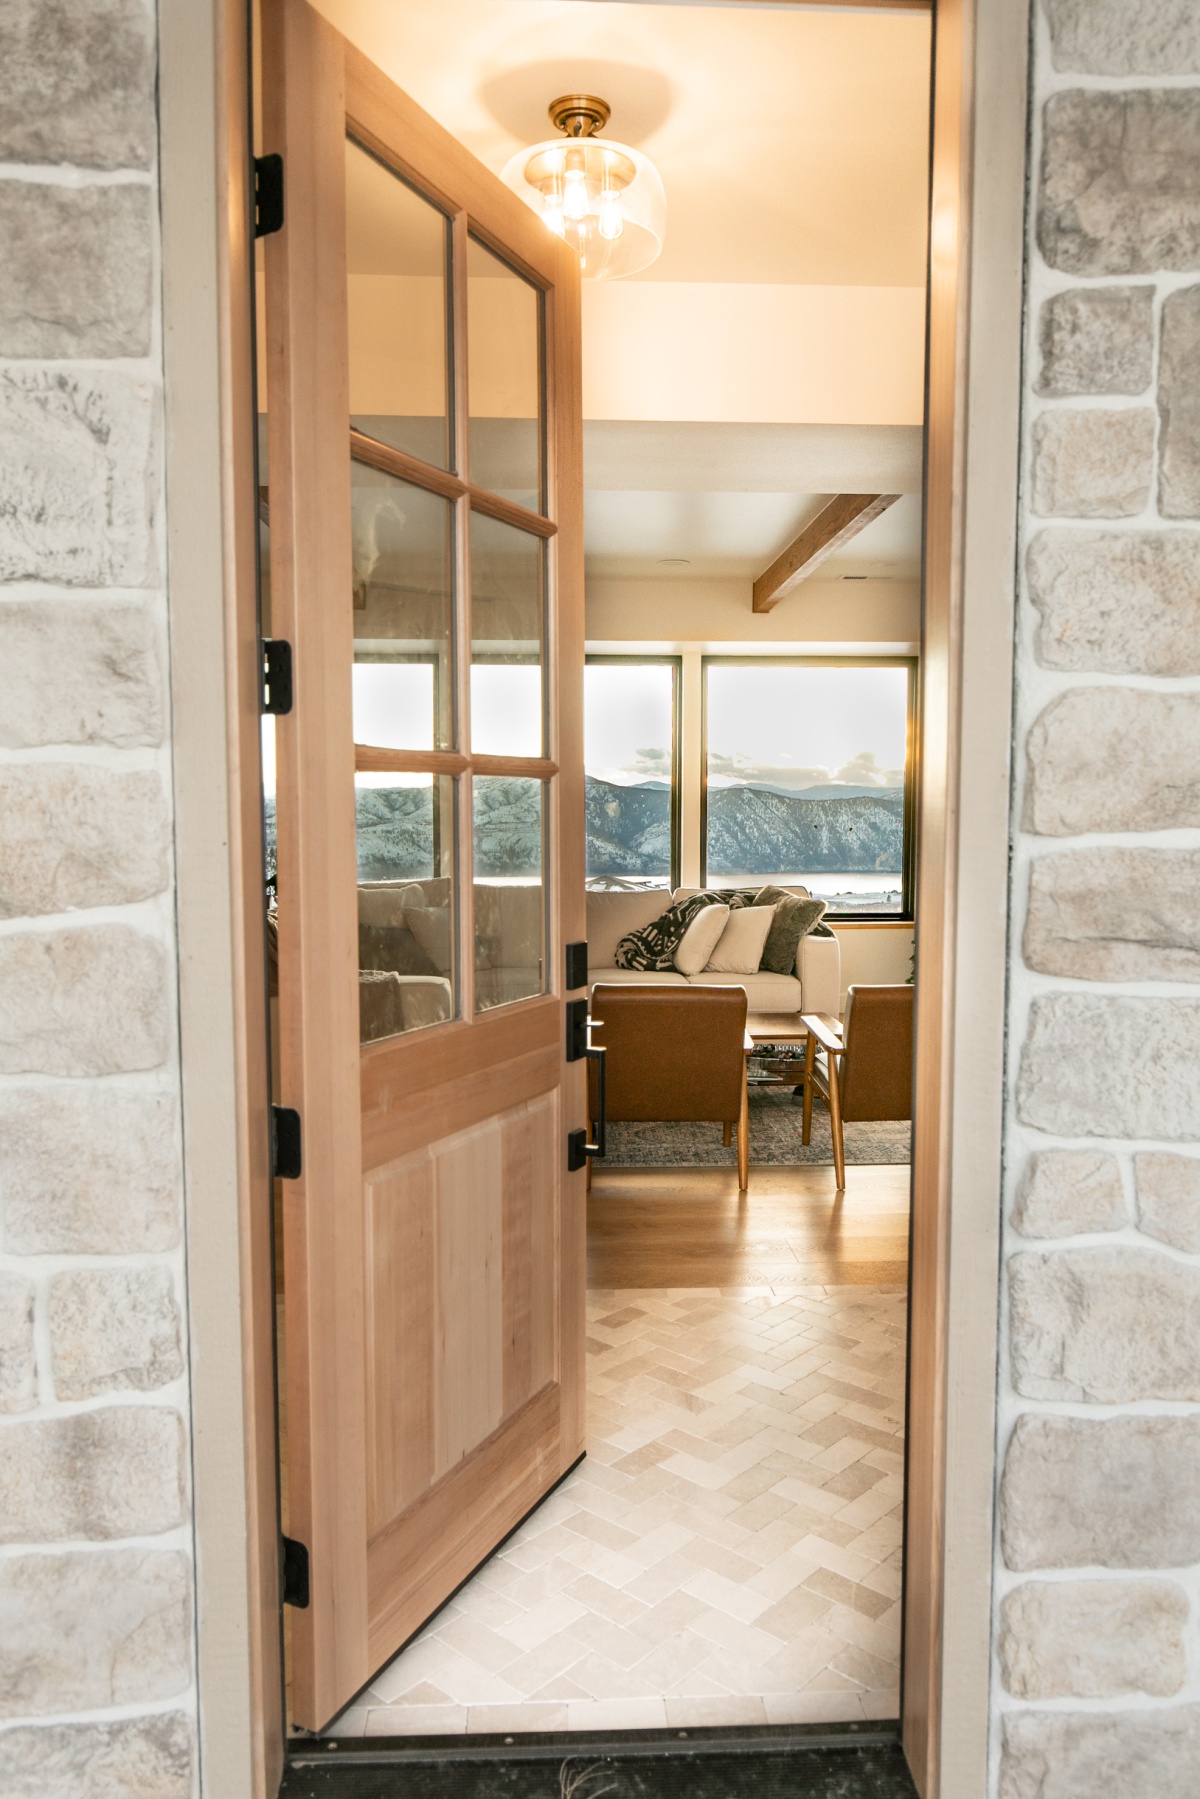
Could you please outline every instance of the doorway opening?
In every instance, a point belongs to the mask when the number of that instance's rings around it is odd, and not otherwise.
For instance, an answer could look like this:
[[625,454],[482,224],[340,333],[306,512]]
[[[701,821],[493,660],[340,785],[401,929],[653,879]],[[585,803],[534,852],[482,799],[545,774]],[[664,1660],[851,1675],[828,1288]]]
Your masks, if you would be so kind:
[[[831,1103],[805,1063],[837,1067],[841,1052],[801,1022],[814,1014],[835,1034],[850,991],[905,988],[913,974],[913,884],[929,61],[929,16],[457,0],[434,15],[415,3],[390,9],[385,42],[372,9],[332,0],[316,9],[489,167],[566,85],[606,86],[618,125],[677,175],[679,230],[655,269],[583,291],[583,432],[587,562],[580,776],[586,826],[588,991],[649,984],[618,962],[617,943],[698,893],[746,912],[764,890],[825,902],[774,990],[752,985],[774,971],[719,960],[661,984],[747,992],[749,1180],[722,1121],[613,1119],[587,1195],[587,1457],[452,1589],[323,1729],[330,1735],[397,1735],[856,1722],[899,1718],[910,1111],[845,1120],[840,1180]],[[523,1003],[559,993],[552,960],[570,939],[547,910],[562,836],[549,794],[567,765],[541,726],[571,689],[540,686],[556,628],[537,518],[551,517],[536,467],[527,480],[479,435],[471,487],[452,492],[453,399],[445,399],[442,440],[388,442],[387,405],[355,405],[354,330],[373,330],[366,303],[351,307],[351,425],[360,433],[353,512],[354,627],[353,742],[377,753],[355,764],[359,1005],[366,1043],[424,1035],[492,1010],[499,1039]],[[429,219],[382,225],[386,205],[416,197],[363,138],[349,153],[363,197],[362,280],[397,274],[371,265],[370,229],[395,228],[412,245]],[[750,131],[767,80],[802,85],[808,102],[768,145]],[[812,550],[831,506],[864,495],[896,503]],[[471,881],[476,929],[469,971],[456,950],[458,881]],[[470,667],[453,661],[465,559],[474,585]],[[495,243],[469,238],[478,284],[503,285]],[[454,706],[471,708],[473,766],[455,766]],[[763,166],[809,169],[808,195],[781,194]],[[756,588],[801,544],[810,553],[756,606]],[[696,109],[713,114],[716,93],[728,118],[699,150]],[[417,945],[412,968],[396,966],[398,927]],[[296,1263],[281,1236],[283,1314]],[[271,531],[270,455],[263,447],[264,531]],[[842,185],[811,199],[834,156]],[[473,783],[471,831],[458,810],[464,778]],[[411,464],[449,472],[441,492]],[[452,358],[454,300],[440,298]],[[406,905],[369,910],[406,884]],[[463,1353],[464,1389],[484,1376]]]

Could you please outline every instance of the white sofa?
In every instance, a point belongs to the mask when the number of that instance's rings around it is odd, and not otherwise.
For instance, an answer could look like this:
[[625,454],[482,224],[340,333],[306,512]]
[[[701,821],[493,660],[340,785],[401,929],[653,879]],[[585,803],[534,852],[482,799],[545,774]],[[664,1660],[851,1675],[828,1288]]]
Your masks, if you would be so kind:
[[661,916],[673,899],[683,899],[698,890],[683,887],[672,894],[664,889],[628,891],[588,891],[587,900],[589,967],[589,993],[596,982],[743,987],[747,993],[749,1015],[818,1012],[838,1015],[841,991],[840,947],[835,936],[804,936],[799,942],[795,973],[787,976],[762,971],[741,976],[707,971],[688,977],[674,971],[650,972],[621,969],[614,964],[617,945],[622,937]]

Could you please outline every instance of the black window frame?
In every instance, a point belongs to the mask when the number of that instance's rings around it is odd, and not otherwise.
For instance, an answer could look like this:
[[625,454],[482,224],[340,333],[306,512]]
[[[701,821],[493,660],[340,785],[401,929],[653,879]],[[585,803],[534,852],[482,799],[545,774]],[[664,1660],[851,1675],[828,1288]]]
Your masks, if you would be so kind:
[[[683,658],[681,654],[589,654],[585,654],[585,666],[668,666],[672,670],[670,812],[670,858],[669,891],[674,893],[681,884]],[[585,851],[585,883],[592,878],[587,872]],[[585,782],[587,770],[585,758]]]
[[853,668],[899,667],[907,670],[906,729],[904,779],[901,905],[900,912],[828,910],[826,916],[831,922],[914,923],[915,890],[915,837],[917,773],[915,764],[919,661],[916,656],[768,656],[715,654],[701,656],[700,807],[700,885],[707,888],[708,764],[709,667],[714,666]]

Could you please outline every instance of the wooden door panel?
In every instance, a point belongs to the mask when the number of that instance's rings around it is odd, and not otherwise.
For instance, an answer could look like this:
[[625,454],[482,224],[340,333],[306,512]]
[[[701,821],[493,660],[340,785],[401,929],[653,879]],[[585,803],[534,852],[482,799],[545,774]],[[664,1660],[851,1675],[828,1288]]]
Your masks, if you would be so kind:
[[556,1046],[533,1049],[526,1054],[473,1075],[464,1075],[408,1099],[402,1109],[394,1109],[384,1101],[367,1112],[363,1122],[364,1162],[379,1167],[420,1147],[507,1110],[559,1083],[561,1050]]
[[376,1171],[367,1177],[370,1290],[367,1343],[370,1491],[369,1530],[372,1538],[393,1526],[433,1485],[491,1438],[527,1401],[557,1378],[559,1289],[557,1246],[559,1102],[554,1090]]
[[[304,1117],[304,1177],[285,1197],[286,1325],[291,1529],[309,1549],[313,1604],[293,1620],[293,1720],[321,1729],[574,1462],[583,1449],[584,1179],[565,1170],[566,1130],[586,1122],[583,1068],[565,1063],[563,944],[584,936],[582,443],[578,260],[523,203],[301,0],[264,0],[265,152],[283,151],[287,199],[283,229],[266,239],[272,628],[293,640],[297,700],[277,733],[282,1098]],[[377,405],[363,388],[350,433],[350,370],[369,367],[358,339],[351,354],[348,285],[390,240],[380,218],[429,220],[431,206],[444,213],[449,313],[445,374],[452,415],[440,464],[384,443],[408,401]],[[369,492],[360,464],[451,504],[434,588],[453,615],[434,692],[449,694],[427,747],[397,698],[389,721],[356,745],[361,662],[414,660],[354,621],[390,619],[370,590],[410,591],[354,551]],[[537,291],[543,341],[546,491],[535,516],[483,488],[471,473],[466,361],[469,259],[481,242]],[[473,756],[470,731],[474,525],[480,514],[519,527],[545,558],[538,588],[546,729],[541,756]],[[497,908],[486,874],[475,883],[472,809],[477,778],[543,782],[539,994],[475,1015],[476,906]],[[445,906],[450,947],[434,969],[448,995],[456,981],[455,1017],[419,1025],[406,1006],[382,1015],[397,1034],[359,1045],[359,959]],[[371,773],[442,781],[434,801],[434,867],[361,861],[354,783]],[[363,181],[415,187],[395,213],[363,211]],[[363,992],[409,970],[367,960]],[[420,493],[393,515],[424,517]],[[417,899],[393,898],[423,879]]]
[[558,1177],[562,1125],[558,1092],[554,1090],[511,1114],[502,1126],[503,1338],[503,1416],[507,1419],[559,1374],[559,1306]]
[[369,1622],[369,1661],[375,1667],[394,1654],[513,1528],[581,1454],[581,1447],[563,1431],[563,1410],[558,1389],[550,1385],[539,1392],[467,1460],[448,1473],[417,1503],[371,1542],[368,1554],[368,1584],[372,1605]]

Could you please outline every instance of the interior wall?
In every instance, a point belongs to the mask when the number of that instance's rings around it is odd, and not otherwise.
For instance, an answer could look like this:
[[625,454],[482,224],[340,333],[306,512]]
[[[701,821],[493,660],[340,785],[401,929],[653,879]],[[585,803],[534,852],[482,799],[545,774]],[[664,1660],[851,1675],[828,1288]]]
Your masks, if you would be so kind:
[[589,575],[587,580],[586,625],[588,640],[733,644],[777,652],[809,645],[827,650],[854,645],[899,653],[915,653],[920,633],[920,590],[918,581],[808,579],[764,615],[752,612],[752,578],[611,578]]
[[584,408],[587,419],[719,421],[861,425],[920,425],[924,416],[924,287],[803,287],[753,283],[644,281],[584,283]]

